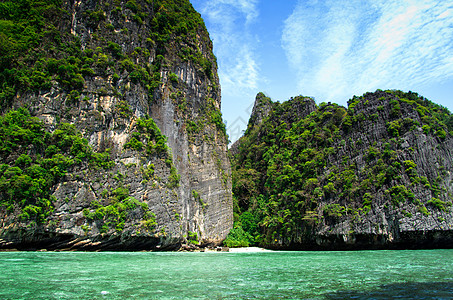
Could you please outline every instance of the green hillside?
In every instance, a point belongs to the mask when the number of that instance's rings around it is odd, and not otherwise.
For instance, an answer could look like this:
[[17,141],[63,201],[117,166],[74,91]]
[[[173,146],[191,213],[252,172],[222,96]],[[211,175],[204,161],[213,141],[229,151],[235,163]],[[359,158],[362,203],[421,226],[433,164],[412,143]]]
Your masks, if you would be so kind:
[[[332,227],[346,221],[350,235],[359,230],[353,225],[363,223],[381,208],[396,215],[410,217],[420,211],[424,217],[436,212],[451,212],[452,188],[447,172],[451,171],[451,135],[453,131],[453,115],[446,109],[412,92],[390,91],[379,91],[350,99],[347,108],[331,103],[314,104],[313,99],[299,96],[282,103],[274,103],[262,94],[257,95],[255,107],[267,105],[269,113],[263,119],[261,123],[255,124],[253,114],[245,135],[238,141],[237,150],[232,157],[233,179],[233,190],[235,201],[235,228],[226,241],[228,245],[258,245],[278,247],[297,247],[316,236],[323,227]],[[439,165],[434,169],[426,159],[428,154]],[[429,141],[422,144],[416,140],[423,137]],[[432,149],[431,142],[436,146]]]

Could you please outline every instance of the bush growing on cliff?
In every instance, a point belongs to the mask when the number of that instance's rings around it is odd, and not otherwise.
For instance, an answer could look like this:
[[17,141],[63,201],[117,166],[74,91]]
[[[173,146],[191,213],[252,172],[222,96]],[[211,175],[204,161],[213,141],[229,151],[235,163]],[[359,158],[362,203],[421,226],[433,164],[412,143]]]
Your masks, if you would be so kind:
[[176,168],[172,165],[170,171],[170,175],[168,179],[167,186],[169,188],[175,188],[179,186],[180,179],[181,177],[177,172]]
[[[3,163],[0,167],[0,205],[11,210],[18,206],[22,211],[20,218],[24,220],[32,219],[39,223],[45,222],[45,219],[53,209],[53,203],[56,199],[51,196],[51,187],[67,174],[71,167],[85,163],[97,167],[110,167],[112,163],[107,153],[96,153],[88,145],[88,141],[82,138],[80,134],[73,125],[63,123],[52,133],[46,132],[43,124],[39,119],[32,117],[27,109],[21,108],[17,110],[12,110],[0,117],[0,156],[3,162],[11,161],[11,165]],[[19,155],[14,161],[12,155]]]
[[178,83],[179,80],[177,75],[174,73],[170,72],[168,76],[168,78],[169,78],[171,82],[176,83]]
[[198,236],[197,232],[188,231],[188,242],[189,244],[193,244],[195,245],[199,244],[198,237]]
[[399,131],[401,127],[401,126],[398,120],[397,121],[393,121],[388,123],[387,125],[387,129],[390,135],[394,137],[399,137]]
[[448,208],[452,206],[452,203],[450,202],[446,202],[441,200],[437,198],[432,198],[426,203],[432,206],[437,208],[438,210],[446,212]]
[[155,218],[155,214],[149,211],[149,207],[147,203],[141,202],[134,198],[129,196],[129,190],[121,186],[111,191],[104,190],[106,191],[101,194],[105,201],[107,201],[108,205],[103,205],[98,201],[92,201],[90,204],[90,209],[86,207],[83,211],[84,216],[88,221],[88,223],[97,222],[101,225],[100,233],[104,233],[111,229],[121,232],[123,230],[129,214],[137,210],[143,215],[140,225],[148,231],[153,230],[157,224]]
[[329,204],[325,206],[323,210],[324,214],[328,216],[329,217],[339,218],[343,216],[345,214],[347,210],[345,207],[335,203],[336,204]]

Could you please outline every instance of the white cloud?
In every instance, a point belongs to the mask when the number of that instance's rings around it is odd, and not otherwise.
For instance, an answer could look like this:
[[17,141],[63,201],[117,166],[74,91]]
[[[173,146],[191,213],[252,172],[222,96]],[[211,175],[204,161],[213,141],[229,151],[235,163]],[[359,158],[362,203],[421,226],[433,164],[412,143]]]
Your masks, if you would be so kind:
[[380,88],[395,88],[404,89],[419,84],[425,84],[445,78],[453,78],[453,5],[445,1],[417,1],[413,0],[399,1],[376,1],[370,0],[343,2],[326,0],[313,2],[300,1],[291,16],[286,20],[282,40],[282,44],[286,52],[288,60],[296,70],[300,89],[302,94],[315,96],[322,101],[344,102],[354,94],[360,94]]
[[[230,17],[226,22],[233,22],[235,18],[233,16],[237,14],[230,14],[233,12],[238,13],[241,15],[245,16],[247,22],[251,22],[257,18],[259,14],[257,8],[258,0],[207,0],[204,4],[203,14],[211,17],[220,17],[224,21],[222,16],[228,15]],[[211,22],[216,22],[216,19],[211,19]]]
[[258,74],[259,70],[258,66],[256,62],[252,56],[252,52],[245,45],[242,49],[238,49],[239,51],[230,67],[219,71],[219,75],[223,81],[223,85],[224,89],[228,90],[230,94],[241,94],[240,90],[249,89],[257,90]]
[[254,47],[256,40],[247,26],[254,22],[259,17],[258,0],[202,0],[200,5],[202,14],[210,26],[209,31],[214,44],[214,51],[218,59],[219,69],[219,74],[222,86],[223,95],[240,95],[249,94],[257,88],[259,67],[256,58]]

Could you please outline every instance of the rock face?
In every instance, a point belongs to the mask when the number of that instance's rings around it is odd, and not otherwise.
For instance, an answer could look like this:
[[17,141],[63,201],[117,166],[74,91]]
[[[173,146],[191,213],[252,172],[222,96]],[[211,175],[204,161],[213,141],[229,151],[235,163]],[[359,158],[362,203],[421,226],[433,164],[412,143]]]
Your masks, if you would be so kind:
[[265,96],[263,93],[258,93],[255,99],[254,105],[250,119],[249,118],[248,128],[261,124],[265,118],[269,114],[272,109],[273,104],[270,98]]
[[238,149],[233,161],[233,191],[238,199],[237,220],[253,241],[267,247],[279,249],[336,250],[345,249],[372,249],[453,247],[453,214],[452,210],[453,176],[453,139],[451,134],[453,117],[447,110],[411,92],[405,93],[398,91],[379,91],[350,99],[348,109],[330,103],[317,106],[311,98],[297,97],[281,104],[274,103],[272,109],[251,118],[262,122],[250,122],[246,135],[239,140]]
[[[32,117],[38,117],[43,131],[51,135],[58,153],[53,156],[49,147],[22,146],[16,151],[2,152],[4,182],[8,180],[5,169],[18,166],[17,157],[24,154],[31,158],[31,165],[38,165],[47,170],[42,159],[54,159],[57,154],[72,159],[60,176],[53,176],[50,184],[34,198],[12,199],[5,188],[0,188],[1,208],[0,247],[23,249],[138,250],[147,249],[176,249],[183,243],[220,244],[233,225],[230,164],[227,155],[227,139],[220,111],[220,92],[216,61],[212,51],[212,43],[201,18],[188,1],[139,1],[94,0],[90,1],[64,1],[55,6],[51,0],[44,10],[44,21],[49,22],[42,30],[43,40],[28,52],[29,68],[43,73],[44,81],[30,88],[15,87],[14,96],[1,104],[5,113],[25,106]],[[75,139],[87,149],[82,156],[77,152]],[[70,140],[68,148],[63,146],[62,136]],[[37,198],[47,200],[47,207],[38,203]],[[68,128],[72,124],[73,136],[61,128]],[[27,174],[28,170],[25,165],[20,169]],[[46,54],[41,56],[35,55],[38,50]],[[38,207],[33,212],[30,207]]]
[[[248,123],[248,128],[252,128],[254,126],[261,124],[263,120],[269,113],[272,110],[273,104],[270,98],[265,96],[264,93],[258,93],[255,99],[254,105],[251,116]],[[234,143],[233,143],[229,149],[229,153],[234,156],[234,155],[238,154],[238,146],[242,143],[238,140]]]

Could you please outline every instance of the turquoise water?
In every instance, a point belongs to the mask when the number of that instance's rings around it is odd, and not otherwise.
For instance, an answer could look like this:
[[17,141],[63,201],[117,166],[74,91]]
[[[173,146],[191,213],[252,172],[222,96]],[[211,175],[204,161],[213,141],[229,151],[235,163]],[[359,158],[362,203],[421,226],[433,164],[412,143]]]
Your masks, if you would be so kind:
[[208,253],[187,253],[103,252],[97,253],[75,252],[22,252],[0,253],[0,299],[350,299],[453,299],[453,250],[419,250],[412,251],[309,252]]

